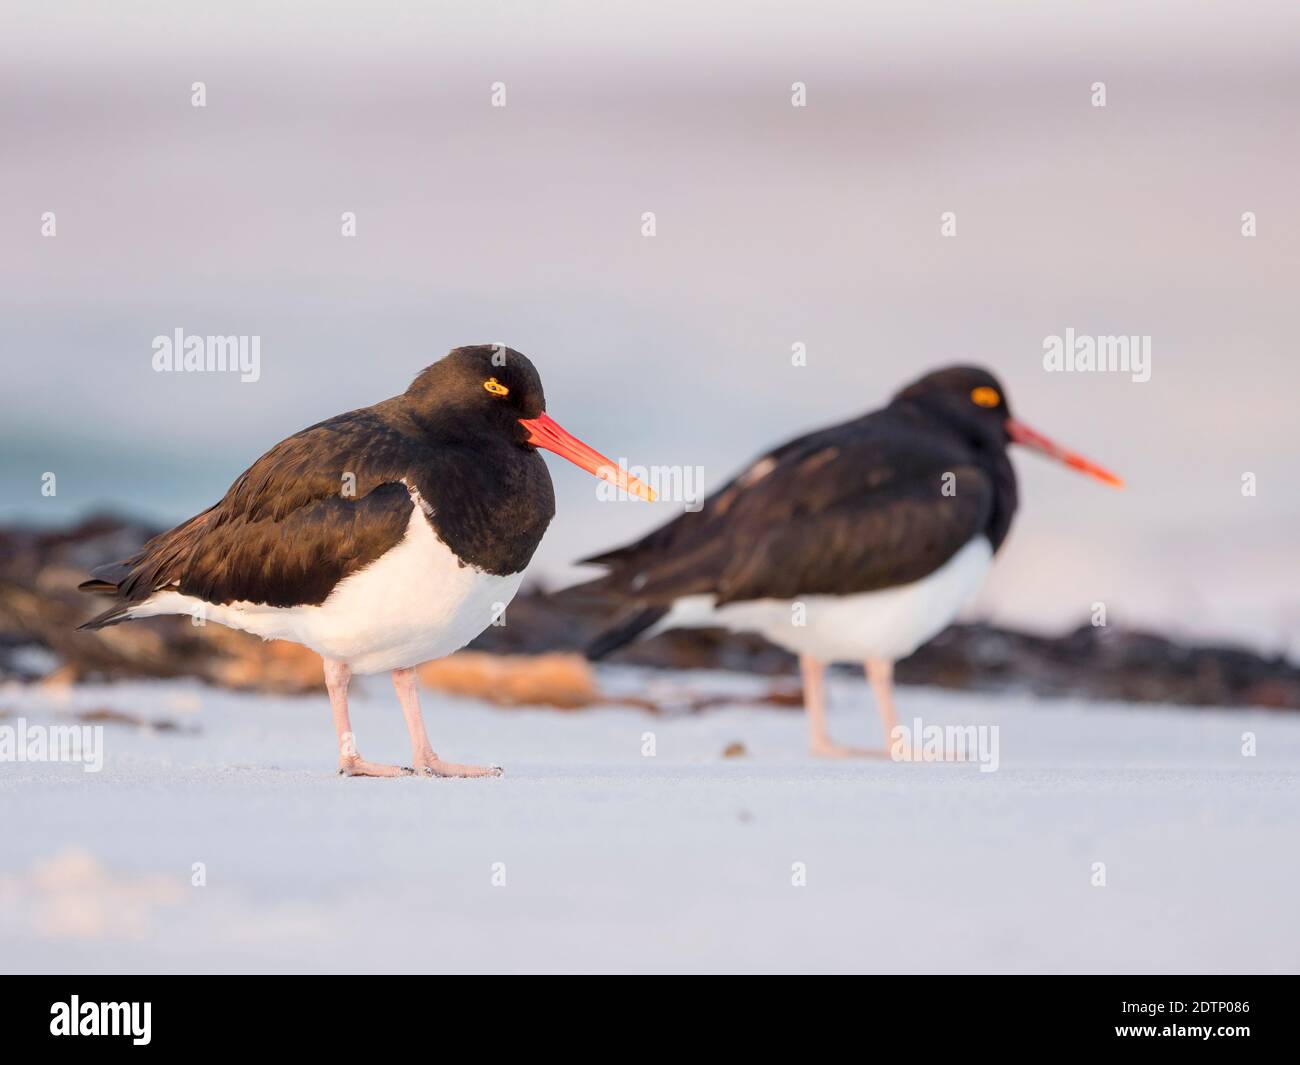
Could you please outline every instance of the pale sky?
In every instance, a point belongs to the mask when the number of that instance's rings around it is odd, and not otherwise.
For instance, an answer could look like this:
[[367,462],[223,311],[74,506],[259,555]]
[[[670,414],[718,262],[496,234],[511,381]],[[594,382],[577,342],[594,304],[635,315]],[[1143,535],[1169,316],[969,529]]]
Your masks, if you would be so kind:
[[[911,378],[949,361],[982,362],[1001,376],[1018,416],[1125,475],[1130,488],[1114,493],[1030,456],[1022,457],[1022,511],[975,614],[1036,628],[1064,628],[1104,600],[1112,620],[1300,648],[1296,290],[1300,278],[1299,9],[1293,4],[820,4],[223,4],[199,11],[172,4],[8,3],[0,20],[0,341],[6,386],[0,390],[0,519],[58,523],[105,505],[171,522],[210,504],[261,451],[305,424],[401,391],[419,369],[456,344],[503,341],[531,355],[543,374],[552,414],[598,449],[638,464],[701,465],[710,487],[781,439],[874,408]],[[597,504],[594,481],[556,460],[559,513],[534,567],[565,580],[572,561],[669,518],[673,505]],[[191,333],[260,335],[260,381],[153,372],[151,339],[180,327]],[[1152,380],[1043,372],[1043,338],[1065,332],[1151,336]],[[340,236],[341,212],[356,212],[357,237]],[[58,496],[41,496],[41,474],[58,473]],[[207,107],[191,107],[192,82],[206,83]],[[807,107],[790,106],[794,81],[807,84]],[[957,214],[957,236],[939,235],[944,211]],[[808,366],[790,366],[792,344],[807,345]],[[1244,211],[1256,213],[1258,236],[1240,235]],[[55,212],[58,236],[41,236],[42,213]],[[507,107],[491,107],[492,83],[506,84]],[[656,213],[656,236],[640,235],[644,211]],[[1106,83],[1107,106],[1091,106],[1096,81]],[[1256,474],[1257,495],[1241,495],[1245,472]]]

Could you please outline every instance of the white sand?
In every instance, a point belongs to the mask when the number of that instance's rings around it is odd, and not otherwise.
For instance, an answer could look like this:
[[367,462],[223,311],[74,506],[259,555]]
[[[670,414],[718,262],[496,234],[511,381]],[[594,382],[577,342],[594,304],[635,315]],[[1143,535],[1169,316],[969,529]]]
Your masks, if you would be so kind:
[[[1295,971],[1300,968],[1300,831],[1300,714],[1106,706],[901,689],[902,717],[999,725],[1001,768],[988,774],[969,764],[825,763],[806,756],[801,714],[743,706],[673,719],[615,708],[573,713],[498,710],[426,693],[426,720],[443,756],[503,763],[508,775],[492,781],[351,780],[333,774],[334,741],[326,699],[242,696],[175,682],[78,688],[58,699],[33,688],[0,690],[0,707],[39,723],[98,706],[198,725],[197,736],[106,726],[107,763],[97,775],[70,764],[0,764],[0,969],[7,971],[734,971]],[[407,750],[400,712],[386,684],[372,681],[355,697],[353,721],[366,758],[403,762]],[[842,742],[880,742],[863,684],[837,679],[832,723]],[[612,672],[605,679],[623,688],[694,686],[753,692],[749,678]],[[730,741],[744,742],[748,758],[721,760]],[[1241,756],[1242,732],[1257,734],[1257,756]],[[191,887],[192,863],[206,863],[207,886]],[[793,862],[806,863],[807,887],[791,886]],[[1105,862],[1107,886],[1092,887],[1093,862]],[[656,734],[657,756],[642,757],[643,732]],[[506,886],[492,886],[494,863],[504,863]]]

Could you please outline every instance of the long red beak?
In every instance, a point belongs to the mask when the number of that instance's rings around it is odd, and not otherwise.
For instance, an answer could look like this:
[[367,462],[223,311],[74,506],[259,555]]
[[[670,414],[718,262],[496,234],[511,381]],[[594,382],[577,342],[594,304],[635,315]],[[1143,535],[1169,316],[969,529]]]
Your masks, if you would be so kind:
[[520,419],[520,423],[529,431],[529,443],[536,447],[551,451],[565,458],[581,468],[631,494],[652,503],[656,497],[652,489],[630,475],[623,469],[568,432],[545,412],[532,419]]
[[1123,480],[1118,476],[1078,454],[1063,447],[1044,435],[1016,420],[1008,418],[1006,422],[1007,431],[1013,441],[1041,452],[1075,469],[1114,487],[1121,488],[1125,486]]

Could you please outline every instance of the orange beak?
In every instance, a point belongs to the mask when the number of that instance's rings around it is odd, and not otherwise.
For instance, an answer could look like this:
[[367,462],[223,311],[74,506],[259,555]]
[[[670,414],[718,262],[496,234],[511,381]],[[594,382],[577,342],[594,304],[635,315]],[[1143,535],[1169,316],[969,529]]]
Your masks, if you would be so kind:
[[1006,422],[1007,431],[1013,441],[1043,453],[1075,469],[1116,488],[1124,487],[1124,481],[1114,474],[1080,455],[1061,446],[1044,435],[1016,420],[1008,418]]
[[552,451],[599,478],[610,482],[627,493],[652,503],[656,497],[652,489],[630,475],[623,469],[568,432],[545,412],[532,419],[520,419],[520,423],[529,431],[529,443],[536,447]]

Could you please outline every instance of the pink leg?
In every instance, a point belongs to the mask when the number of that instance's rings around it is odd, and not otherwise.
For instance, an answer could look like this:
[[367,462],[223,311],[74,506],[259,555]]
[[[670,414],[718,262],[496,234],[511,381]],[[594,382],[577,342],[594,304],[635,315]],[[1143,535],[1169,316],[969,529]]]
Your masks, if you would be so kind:
[[830,738],[826,717],[826,707],[824,677],[825,664],[809,655],[800,655],[800,663],[804,692],[804,702],[810,730],[810,746],[813,754],[822,757],[839,758],[872,755],[870,751],[837,745]]
[[899,744],[895,755],[894,730],[898,723],[893,697],[893,661],[884,659],[868,659],[865,663],[865,673],[875,696],[884,734],[885,748],[890,757],[898,761],[938,761],[933,755],[926,756],[919,750],[913,750],[909,744]]
[[886,659],[868,659],[865,663],[865,673],[873,691],[881,721],[883,732],[885,749],[890,749],[893,742],[893,731],[897,724],[897,718],[893,698],[893,662]]
[[325,681],[331,704],[339,747],[339,774],[349,776],[392,777],[410,775],[412,770],[394,766],[366,762],[359,757],[350,723],[347,702],[347,695],[351,674],[350,668],[346,664],[324,658],[324,669]]
[[431,777],[473,777],[500,776],[504,773],[500,767],[461,764],[442,761],[432,749],[425,731],[419,704],[416,675],[413,668],[392,670],[393,682],[401,705],[411,739],[414,765],[417,773]]

